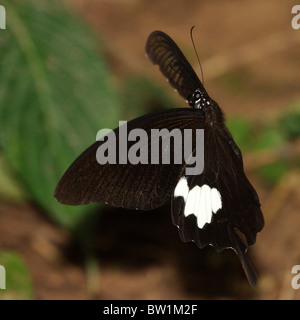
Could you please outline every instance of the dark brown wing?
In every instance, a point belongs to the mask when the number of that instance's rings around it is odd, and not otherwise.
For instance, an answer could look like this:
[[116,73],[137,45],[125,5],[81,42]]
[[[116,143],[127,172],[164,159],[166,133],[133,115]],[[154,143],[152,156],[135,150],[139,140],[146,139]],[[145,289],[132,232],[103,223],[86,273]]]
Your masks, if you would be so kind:
[[[189,192],[196,186],[201,187],[204,185],[219,192],[221,204],[219,209],[211,215],[211,221],[199,226],[196,214],[187,214],[185,207],[189,200],[180,196],[172,198],[172,215],[173,223],[178,226],[181,239],[185,242],[194,241],[200,249],[211,244],[217,251],[221,251],[227,248],[232,248],[237,254],[240,260],[251,285],[255,285],[256,281],[256,274],[251,264],[246,255],[247,247],[255,243],[257,233],[264,227],[264,221],[257,193],[248,180],[244,172],[242,158],[239,150],[225,126],[220,125],[218,128],[205,127],[204,143],[204,170],[202,174],[197,176],[186,176]],[[202,197],[198,197],[195,202],[203,201]],[[205,214],[203,209],[200,214]]]
[[170,37],[161,31],[155,31],[150,34],[146,43],[146,53],[149,58],[154,64],[158,64],[163,75],[168,79],[170,83],[179,93],[185,100],[189,100],[190,96],[194,93],[196,89],[200,89],[204,92],[206,92],[195,72],[178,47]]
[[[105,202],[113,206],[124,207],[130,209],[135,209],[148,210],[162,206],[165,202],[169,200],[177,182],[183,171],[185,164],[138,164],[134,165],[130,163],[124,164],[108,164],[100,165],[96,159],[96,154],[97,150],[105,141],[98,141],[91,146],[78,157],[63,176],[59,182],[55,191],[55,196],[60,203],[75,205],[86,204],[92,202]],[[170,130],[178,127],[180,130],[201,128],[203,125],[203,111],[186,108],[178,108],[143,116],[127,123],[129,133],[132,129],[141,128],[146,131],[149,139],[151,139],[150,129],[159,129],[166,128]],[[119,128],[114,130],[117,140],[117,147],[119,140]],[[134,143],[128,141],[128,151]],[[150,148],[150,140],[145,148]]]

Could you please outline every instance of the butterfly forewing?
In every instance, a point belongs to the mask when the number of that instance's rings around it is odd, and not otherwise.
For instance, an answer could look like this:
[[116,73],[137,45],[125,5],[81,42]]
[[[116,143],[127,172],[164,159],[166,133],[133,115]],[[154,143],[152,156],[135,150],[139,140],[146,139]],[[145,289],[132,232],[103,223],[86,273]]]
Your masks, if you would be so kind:
[[[175,128],[179,129],[182,133],[185,129],[193,129],[193,133],[197,128],[202,127],[203,115],[201,110],[195,113],[195,110],[184,108],[178,108],[140,117],[127,123],[127,127],[128,133],[135,129],[143,128],[147,134],[148,140],[144,148],[148,148],[148,164],[143,164],[139,163],[135,165],[129,162],[126,164],[105,164],[101,165],[97,162],[96,155],[97,149],[106,141],[97,141],[81,155],[77,158],[61,179],[55,191],[55,197],[62,203],[74,205],[86,204],[92,202],[106,202],[111,205],[133,209],[149,210],[161,206],[169,200],[178,180],[185,168],[185,164],[175,164],[174,161],[169,164],[161,164],[162,155],[160,154],[160,164],[151,164],[151,129],[166,129],[171,132]],[[116,145],[119,146],[119,133],[120,127],[114,130],[116,138]],[[135,142],[128,141],[128,151]],[[170,153],[172,156],[173,148],[172,143]]]
[[167,78],[169,82],[179,93],[185,100],[189,100],[190,96],[195,92],[195,90],[200,88],[205,91],[199,79],[191,66],[181,51],[172,39],[164,33],[160,31],[154,31],[149,35],[146,45],[146,53],[151,61],[155,64],[158,64],[163,75]]

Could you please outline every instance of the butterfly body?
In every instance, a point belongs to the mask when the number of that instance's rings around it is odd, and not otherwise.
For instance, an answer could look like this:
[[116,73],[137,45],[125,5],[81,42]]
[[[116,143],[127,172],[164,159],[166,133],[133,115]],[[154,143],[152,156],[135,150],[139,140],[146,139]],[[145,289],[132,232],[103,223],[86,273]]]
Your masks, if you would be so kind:
[[[191,108],[178,108],[142,116],[127,123],[128,132],[141,127],[147,134],[147,139],[141,149],[147,156],[145,163],[127,164],[120,163],[99,165],[96,159],[97,150],[106,142],[97,141],[79,156],[62,177],[55,191],[55,197],[62,203],[74,205],[87,204],[91,202],[105,202],[109,205],[131,209],[150,210],[161,206],[171,199],[171,212],[173,224],[178,227],[180,238],[185,242],[193,241],[200,249],[210,244],[219,252],[230,247],[236,252],[251,286],[255,285],[257,280],[256,274],[246,254],[248,246],[255,243],[257,233],[265,226],[257,193],[245,175],[241,152],[225,125],[223,112],[215,101],[210,98],[202,84],[183,54],[171,38],[161,31],[154,31],[148,38],[146,45],[147,56],[154,64],[158,64],[162,73],[166,76],[170,83],[189,104]],[[191,166],[187,158],[179,164],[174,157],[170,157],[170,163],[165,164],[161,161],[167,152],[175,152],[175,141],[159,154],[159,163],[151,163],[152,130],[165,130],[171,133],[174,129],[183,135],[189,129],[191,133],[191,149],[188,159],[196,155],[201,141],[203,145],[202,153],[204,161],[202,170],[196,174],[189,174]],[[119,127],[113,131],[116,135],[117,145],[121,139],[119,134],[123,127]],[[204,132],[203,141],[197,140],[199,130]],[[134,142],[128,139],[127,144],[128,150],[133,146]],[[163,139],[166,134],[162,133],[159,139]],[[184,138],[180,143],[185,146]],[[121,159],[118,153],[116,159]]]

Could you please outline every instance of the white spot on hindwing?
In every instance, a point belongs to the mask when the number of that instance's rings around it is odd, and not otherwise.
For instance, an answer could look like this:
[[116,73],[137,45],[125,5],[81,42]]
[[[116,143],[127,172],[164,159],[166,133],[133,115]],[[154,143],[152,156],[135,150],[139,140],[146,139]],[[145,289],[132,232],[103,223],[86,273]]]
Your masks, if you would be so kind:
[[183,197],[185,202],[186,202],[188,196],[189,190],[188,184],[187,183],[187,179],[184,177],[182,177],[177,184],[177,185],[174,191],[174,197],[182,196]]
[[220,208],[221,210],[222,206],[221,196],[218,190],[214,188],[212,188],[211,191],[211,204],[212,210],[215,214]]
[[194,214],[197,219],[197,224],[200,229],[202,229],[206,223],[211,223],[212,217],[218,210],[222,208],[222,202],[220,192],[215,188],[211,188],[205,184],[201,186],[201,187],[197,185],[190,190],[188,186],[187,179],[183,176],[179,181],[174,191],[174,197],[183,197],[185,204],[184,213],[185,217]]

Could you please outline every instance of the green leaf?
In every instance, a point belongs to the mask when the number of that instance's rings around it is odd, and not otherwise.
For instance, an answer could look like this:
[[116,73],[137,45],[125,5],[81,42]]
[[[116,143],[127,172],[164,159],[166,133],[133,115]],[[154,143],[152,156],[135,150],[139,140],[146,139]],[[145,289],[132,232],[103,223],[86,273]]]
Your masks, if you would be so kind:
[[[8,299],[12,300],[21,299],[33,299],[33,291],[31,278],[26,266],[22,258],[17,253],[9,251],[0,251],[0,264],[2,267],[0,271],[0,275],[2,278],[0,281],[4,279],[5,285],[5,289],[0,289],[0,299]],[[3,266],[5,271],[5,274],[3,274]]]
[[251,143],[252,135],[252,131],[253,127],[251,121],[245,118],[239,117],[235,117],[230,119],[229,119],[226,124],[236,143],[240,148],[245,149],[243,148],[248,148]]
[[72,207],[61,205],[54,199],[53,194],[56,185],[63,173],[77,156],[94,141],[98,130],[104,128],[115,128],[118,124],[120,109],[119,100],[111,80],[111,75],[105,60],[98,50],[95,38],[82,23],[62,6],[61,2],[44,0],[14,1],[4,1],[7,14],[7,29],[1,31],[0,46],[1,55],[0,64],[0,110],[1,144],[4,154],[14,170],[22,180],[33,198],[44,208],[53,219],[65,227],[72,228],[86,215],[87,207]]
[[300,135],[300,103],[299,101],[296,103],[294,103],[292,109],[281,117],[279,120],[280,126],[280,128],[286,136],[290,139],[295,139],[299,137]]
[[273,185],[280,181],[281,178],[289,171],[290,167],[287,161],[283,160],[277,160],[273,162],[265,165],[264,165],[257,169],[258,174],[263,181],[271,185]]
[[264,128],[262,130],[259,135],[255,140],[253,147],[254,150],[262,150],[271,148],[275,148],[279,147],[284,144],[285,140],[284,134],[276,125],[272,124],[268,125]]
[[8,199],[15,202],[20,202],[24,201],[25,197],[24,191],[20,185],[20,183],[16,180],[11,171],[8,165],[0,155],[0,198]]
[[239,72],[229,72],[225,73],[217,78],[216,81],[220,84],[227,88],[226,89],[231,91],[232,93],[236,95],[240,95],[245,94],[246,89],[245,82],[246,75],[246,71],[244,69],[243,73]]
[[147,113],[160,111],[164,109],[173,108],[177,107],[176,106],[174,101],[165,89],[157,85],[153,81],[143,75],[139,75],[130,77],[124,81],[122,99],[123,97],[123,104],[125,108],[126,117],[129,119],[146,114]]

